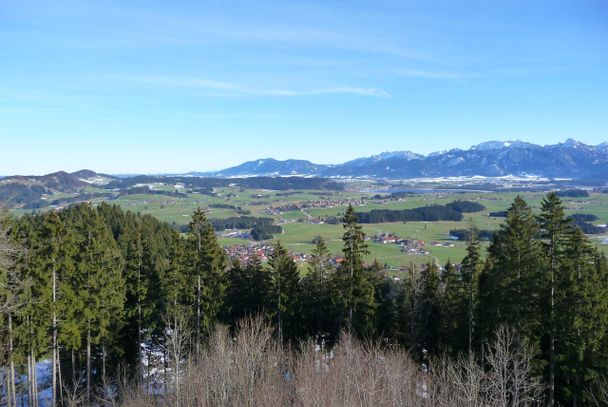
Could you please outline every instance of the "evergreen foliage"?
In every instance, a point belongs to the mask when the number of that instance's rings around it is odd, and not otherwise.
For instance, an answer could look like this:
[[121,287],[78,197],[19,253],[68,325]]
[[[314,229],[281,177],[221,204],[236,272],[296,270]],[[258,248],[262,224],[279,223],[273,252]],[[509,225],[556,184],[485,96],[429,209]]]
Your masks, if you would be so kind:
[[456,355],[465,351],[468,346],[468,328],[467,324],[468,320],[468,287],[463,278],[461,272],[458,272],[454,264],[449,259],[441,276],[441,305],[440,307],[442,311],[440,329],[440,349],[445,352],[451,355]]
[[301,308],[304,330],[319,341],[325,340],[329,340],[336,337],[338,333],[337,312],[334,299],[335,285],[335,273],[331,264],[331,254],[322,238],[317,238],[316,243],[307,266],[307,274],[302,280],[302,294]]
[[[515,345],[530,348],[535,372],[547,384],[546,405],[590,405],[608,370],[608,261],[564,214],[564,206],[554,192],[544,198],[538,217],[521,197],[517,197],[507,211],[505,221],[493,235],[485,257],[479,242],[479,231],[472,225],[467,231],[467,254],[459,264],[448,261],[441,272],[437,264],[415,265],[397,278],[388,278],[379,262],[366,263],[365,235],[351,205],[343,216],[343,259],[336,266],[324,240],[319,238],[308,263],[300,269],[285,246],[277,241],[267,264],[254,257],[244,264],[234,261],[230,265],[203,210],[197,209],[184,237],[151,216],[132,213],[113,205],[78,204],[65,209],[14,218],[0,216],[0,344],[0,367],[6,392],[0,394],[14,406],[20,393],[27,393],[34,407],[38,396],[35,364],[42,359],[51,359],[53,370],[52,391],[55,405],[68,405],[60,390],[82,386],[90,403],[105,379],[116,380],[119,369],[146,389],[155,379],[150,365],[152,349],[169,358],[176,327],[186,334],[179,346],[191,345],[194,356],[200,357],[214,325],[220,321],[234,329],[237,320],[259,314],[276,323],[278,337],[285,343],[299,344],[301,339],[313,337],[319,345],[334,345],[342,329],[364,339],[380,339],[383,346],[405,345],[416,359],[427,364],[429,356],[479,354],[503,324],[513,329]],[[29,379],[20,384],[18,376]]]
[[363,256],[368,253],[365,241],[365,235],[357,221],[357,216],[352,205],[349,205],[343,218],[344,235],[342,239],[344,243],[343,252],[344,260],[336,272],[337,301],[343,326],[352,332],[362,336],[368,336],[373,333],[374,325],[374,313],[376,305],[374,294],[374,288],[369,275],[366,271],[363,264]]
[[297,266],[287,251],[278,240],[274,246],[273,253],[268,262],[272,279],[271,292],[272,313],[277,323],[280,339],[286,341],[293,341],[297,339],[300,333],[300,329],[301,323],[300,319],[301,313],[300,305],[302,297],[300,277]]

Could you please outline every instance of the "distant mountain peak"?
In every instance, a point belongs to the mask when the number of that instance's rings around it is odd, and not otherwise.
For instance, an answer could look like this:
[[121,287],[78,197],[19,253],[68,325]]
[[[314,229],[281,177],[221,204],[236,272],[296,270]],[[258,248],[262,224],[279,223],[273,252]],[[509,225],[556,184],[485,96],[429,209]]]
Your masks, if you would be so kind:
[[471,147],[472,150],[478,150],[482,151],[491,150],[496,150],[506,148],[524,148],[533,146],[538,148],[538,146],[530,143],[524,142],[520,140],[513,140],[511,141],[490,141],[481,143]]
[[572,138],[569,138],[562,143],[561,142],[562,146],[570,148],[577,148],[581,146],[586,146],[585,144],[576,140]]
[[94,171],[86,169],[84,169],[74,172],[73,172],[70,174],[79,178],[92,178],[97,176],[98,174]]
[[383,152],[379,154],[370,156],[369,158],[380,160],[383,160],[397,158],[403,158],[408,160],[420,158],[424,156],[408,151],[395,151],[393,152]]
[[294,159],[280,160],[272,158],[265,158],[246,162],[242,164],[222,170],[214,174],[215,176],[224,177],[255,176],[290,176],[297,175],[306,176],[317,175],[330,166],[315,164],[306,160],[298,160]]

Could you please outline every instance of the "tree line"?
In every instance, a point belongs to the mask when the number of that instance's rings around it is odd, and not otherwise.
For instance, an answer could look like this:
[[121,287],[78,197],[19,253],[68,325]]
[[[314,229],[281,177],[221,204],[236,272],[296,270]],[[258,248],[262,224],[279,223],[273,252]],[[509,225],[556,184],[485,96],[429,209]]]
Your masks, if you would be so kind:
[[[0,402],[14,407],[25,394],[37,406],[36,362],[46,358],[52,361],[52,405],[64,405],[69,389],[81,385],[88,401],[99,387],[123,374],[141,386],[150,384],[152,358],[158,356],[166,366],[173,356],[179,361],[183,354],[202,355],[217,322],[233,329],[241,319],[260,314],[276,327],[278,342],[296,346],[308,338],[323,346],[332,347],[344,331],[359,339],[377,340],[385,346],[406,348],[415,359],[426,365],[436,357],[467,355],[483,367],[490,363],[483,350],[503,325],[516,331],[513,340],[531,349],[532,373],[546,385],[545,405],[589,405],[608,368],[608,261],[564,214],[564,208],[556,194],[548,194],[537,216],[522,198],[517,197],[507,211],[505,221],[493,235],[484,258],[475,228],[471,228],[466,257],[458,264],[413,266],[399,279],[389,278],[376,261],[368,265],[362,260],[367,253],[364,232],[351,205],[343,215],[343,250],[337,266],[323,239],[318,239],[310,260],[302,270],[279,241],[266,264],[255,258],[246,264],[229,261],[216,239],[215,230],[201,209],[194,211],[187,233],[182,235],[149,215],[136,214],[105,203],[96,207],[80,203],[64,210],[14,218],[3,216],[0,238],[0,363],[4,391]],[[186,332],[187,342],[175,343],[176,332]]]
[[[380,209],[375,209],[368,212],[361,212],[357,214],[357,218],[360,223],[375,223],[396,222],[419,221],[461,221],[464,213],[478,212],[484,210],[484,206],[476,202],[458,200],[444,205],[430,205],[409,209],[400,210]],[[325,222],[331,224],[336,224],[340,223],[341,219],[334,217],[328,217]]]

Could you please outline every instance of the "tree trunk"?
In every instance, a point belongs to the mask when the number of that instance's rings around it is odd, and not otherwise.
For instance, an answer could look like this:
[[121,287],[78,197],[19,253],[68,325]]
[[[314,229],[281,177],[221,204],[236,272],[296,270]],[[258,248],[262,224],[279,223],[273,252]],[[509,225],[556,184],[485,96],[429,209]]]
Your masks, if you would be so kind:
[[349,315],[348,328],[349,334],[352,334],[353,309],[353,299],[354,271],[353,259],[351,259],[350,263],[350,281],[349,304]]
[[72,374],[72,385],[75,385],[76,381],[76,362],[75,353],[74,349],[71,349],[71,356]]
[[91,365],[91,334],[90,321],[87,329],[86,358],[86,393],[87,405],[91,405],[91,382],[92,378]]
[[178,407],[180,406],[180,393],[179,374],[180,376],[179,368],[176,368],[175,382],[175,386],[176,402],[175,406]]
[[38,383],[37,376],[36,361],[36,357],[34,352],[32,349],[32,361],[33,383],[33,406],[31,407],[38,407],[39,403],[38,396]]
[[141,311],[141,304],[138,304],[138,341],[137,345],[138,349],[137,360],[137,380],[140,381],[142,377],[143,364],[142,341],[142,337],[141,330],[142,332]]
[[168,355],[166,349],[163,349],[163,372],[164,386],[165,392],[168,387],[167,385],[168,383],[167,366],[168,362],[167,359]]
[[556,235],[551,235],[551,246],[550,253],[551,259],[550,282],[550,327],[550,354],[549,377],[549,395],[547,405],[549,407],[554,407],[555,389],[555,371],[556,367],[555,352],[555,324],[554,305],[555,283],[555,272],[557,267],[556,260]]
[[28,376],[28,406],[31,407],[33,406],[33,397],[32,384],[33,376],[32,372],[31,355],[31,350],[28,354],[27,358]]
[[52,298],[53,304],[52,327],[52,342],[52,388],[51,390],[52,394],[51,407],[56,407],[57,401],[57,394],[56,396],[57,388],[57,327],[56,304],[56,272],[53,267],[52,280]]
[[61,361],[59,353],[59,351],[57,348],[56,360],[57,358],[57,363],[58,381],[59,397],[57,401],[58,401],[61,406],[63,403],[63,382],[62,378]]
[[472,349],[473,324],[473,282],[472,269],[469,273],[469,285],[468,289],[469,293],[468,304],[468,354],[471,358],[473,354]]
[[[4,372],[4,376],[2,379],[3,383],[5,386],[5,392],[8,399],[8,391],[10,387],[9,385],[8,374],[8,370],[3,370],[5,369],[1,370]],[[0,392],[0,405],[7,405],[7,407],[10,407],[8,403],[8,400],[6,404],[3,404],[4,398],[2,392]]]
[[12,400],[13,406],[16,407],[17,405],[16,393],[15,378],[15,369],[13,357],[14,348],[12,330],[12,316],[9,312],[8,319],[8,326],[9,348],[9,378],[10,382],[9,393],[9,400]]
[[201,313],[201,279],[200,274],[197,278],[197,312],[196,329],[196,333],[195,337],[196,341],[196,358],[198,358],[200,349],[200,335]]
[[105,380],[107,379],[106,372],[106,349],[105,345],[102,345],[102,380],[106,381]]
[[138,331],[138,340],[137,347],[138,345],[137,364],[137,381],[139,382],[142,377],[143,364],[142,343],[142,308],[141,304],[142,300],[141,295],[141,260],[138,265],[137,288],[137,301],[138,323],[137,329]]

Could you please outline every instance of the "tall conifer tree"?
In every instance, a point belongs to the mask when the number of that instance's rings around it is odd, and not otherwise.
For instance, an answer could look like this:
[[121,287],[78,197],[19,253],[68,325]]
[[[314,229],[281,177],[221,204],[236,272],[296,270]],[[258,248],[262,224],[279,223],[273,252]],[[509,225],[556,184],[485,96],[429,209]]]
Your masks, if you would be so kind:
[[556,276],[554,302],[555,341],[556,401],[564,405],[580,406],[593,404],[592,390],[605,371],[608,361],[608,296],[608,268],[605,257],[597,251],[579,228],[574,228],[567,236],[559,272]]
[[467,288],[460,273],[458,273],[454,264],[449,259],[444,268],[441,278],[441,283],[443,287],[441,294],[441,320],[440,337],[441,349],[449,354],[454,355],[464,351],[467,347],[467,324],[468,316],[467,307],[468,297]]
[[278,327],[280,339],[286,341],[292,341],[298,338],[300,327],[300,314],[301,316],[300,304],[302,295],[299,272],[297,266],[285,248],[284,248],[278,240],[274,246],[273,253],[269,260],[268,264],[270,268],[272,279],[272,295],[274,312]]
[[467,245],[467,253],[462,262],[461,267],[461,277],[466,291],[467,341],[467,350],[470,357],[473,353],[473,343],[475,323],[476,323],[475,312],[478,294],[478,281],[481,270],[481,258],[480,247],[478,237],[478,229],[471,224],[469,231],[469,241]]
[[208,333],[223,306],[226,290],[226,261],[224,252],[218,244],[214,229],[207,220],[203,211],[199,208],[192,214],[192,220],[189,225],[188,244],[188,254],[194,291],[193,296],[196,310],[194,328],[194,336],[195,346],[198,353],[202,337]]
[[547,335],[548,372],[547,370],[548,393],[547,406],[552,407],[555,403],[555,379],[557,362],[555,348],[557,339],[555,304],[556,291],[558,287],[557,283],[561,278],[560,274],[561,265],[565,259],[564,254],[566,238],[570,225],[564,214],[564,208],[557,194],[553,192],[548,194],[543,200],[541,206],[541,213],[539,217],[540,234],[544,255],[545,265],[544,263],[545,280],[543,285],[546,289],[542,296],[544,300],[542,308]]
[[77,221],[75,226],[80,238],[76,263],[77,270],[76,277],[76,287],[83,304],[81,328],[85,342],[86,356],[86,391],[88,403],[90,402],[93,379],[93,346],[101,352],[101,369],[97,370],[102,376],[105,374],[108,346],[117,339],[118,331],[121,327],[124,308],[125,294],[125,284],[122,271],[124,266],[121,254],[110,230],[103,222],[99,214],[90,205],[85,204],[76,206],[74,217]]
[[374,289],[369,277],[366,273],[363,264],[363,256],[369,253],[365,241],[365,236],[361,225],[357,224],[357,219],[353,206],[349,205],[343,218],[344,235],[342,239],[344,243],[343,252],[343,261],[336,273],[336,281],[339,288],[338,298],[342,312],[342,321],[346,322],[346,326],[352,333],[363,336],[368,336],[374,331],[374,314],[376,305],[374,295]]
[[331,255],[323,239],[319,237],[316,245],[311,254],[310,260],[308,263],[308,272],[302,281],[304,294],[302,300],[302,309],[304,324],[308,333],[319,339],[330,339],[329,336],[335,335],[337,330],[335,308],[333,304],[333,286],[331,283],[331,277],[333,272],[333,268],[331,264]]
[[539,349],[541,317],[540,308],[543,258],[540,243],[537,239],[538,231],[536,220],[529,206],[521,197],[517,196],[507,211],[506,219],[494,236],[488,249],[488,258],[479,282],[479,292],[478,313],[480,320],[480,338],[491,338],[498,326],[503,324],[509,325],[527,337],[537,353]]

